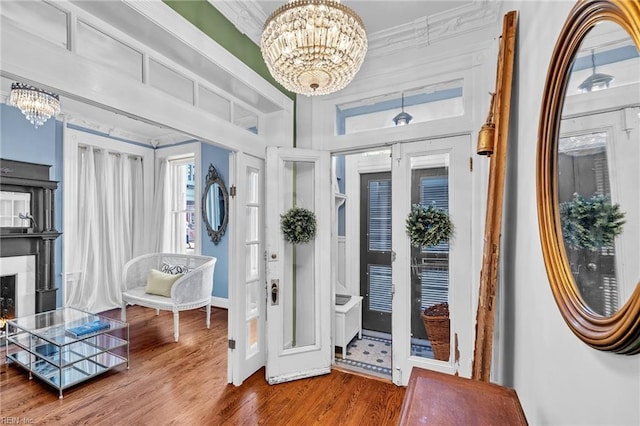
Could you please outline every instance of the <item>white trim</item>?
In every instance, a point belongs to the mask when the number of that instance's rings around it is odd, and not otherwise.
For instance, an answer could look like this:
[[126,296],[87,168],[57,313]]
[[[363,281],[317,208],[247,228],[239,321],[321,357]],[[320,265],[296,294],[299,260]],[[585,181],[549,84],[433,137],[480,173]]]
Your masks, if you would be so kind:
[[357,253],[357,260],[346,262],[345,269],[345,281],[344,285],[348,289],[350,294],[355,294],[360,295],[360,205],[361,193],[360,189],[361,175],[365,173],[386,172],[391,172],[391,160],[390,156],[391,152],[390,148],[385,148],[389,150],[389,156],[382,154],[378,156],[366,156],[354,154],[345,156],[345,194],[350,202],[347,203],[347,209],[345,213],[345,252],[353,255]]
[[173,10],[163,2],[149,1],[143,2],[126,0],[125,4],[161,27],[176,38],[182,41],[207,58],[214,59],[216,64],[233,76],[283,109],[292,112],[293,108],[293,101],[244,64],[224,48]]
[[255,43],[259,46],[262,33],[263,26],[268,17],[260,5],[260,2],[255,0],[231,1],[222,1],[206,0],[212,5],[232,23],[234,24],[239,31],[249,37]]
[[215,297],[217,296],[212,296],[211,299],[211,306],[218,308],[225,309],[229,310],[229,299],[225,298]]

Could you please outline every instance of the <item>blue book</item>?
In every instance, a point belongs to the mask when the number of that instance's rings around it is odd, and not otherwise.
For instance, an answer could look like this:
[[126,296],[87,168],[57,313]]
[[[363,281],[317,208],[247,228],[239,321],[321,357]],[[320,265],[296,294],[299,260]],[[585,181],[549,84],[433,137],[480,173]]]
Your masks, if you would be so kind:
[[78,337],[96,332],[104,329],[108,329],[111,325],[109,323],[99,320],[94,321],[85,323],[79,326],[67,329],[67,333],[74,337]]

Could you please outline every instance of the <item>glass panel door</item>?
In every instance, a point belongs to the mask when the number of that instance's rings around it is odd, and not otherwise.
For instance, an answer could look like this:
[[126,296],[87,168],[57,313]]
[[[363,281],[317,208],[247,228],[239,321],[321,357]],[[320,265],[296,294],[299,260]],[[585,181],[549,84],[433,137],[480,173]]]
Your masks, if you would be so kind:
[[[280,299],[284,315],[283,328],[284,337],[282,349],[287,349],[315,345],[317,341],[316,330],[317,326],[316,305],[317,300],[315,274],[315,246],[312,242],[295,244],[286,240],[284,244],[285,274],[281,282]],[[284,197],[283,201],[283,215],[295,208],[305,209],[311,212],[315,211],[314,183],[316,176],[315,162],[297,161],[283,161],[283,180],[290,185],[290,190],[286,189],[280,193]]]
[[229,314],[229,340],[235,343],[230,344],[228,374],[229,382],[239,385],[247,378],[266,363],[265,328],[266,296],[264,262],[264,193],[263,160],[239,153],[234,155],[234,168],[232,176],[236,176],[237,195],[231,198],[231,224],[236,231],[234,237],[230,241],[230,251],[236,260],[236,267],[230,270],[230,282],[231,308]]
[[392,284],[391,261],[391,220],[392,216],[391,193],[391,172],[386,172],[361,174],[360,239],[360,246],[362,250],[360,257],[361,291],[363,298],[363,329],[386,333],[391,333]]
[[[267,148],[266,226],[267,230],[267,285],[268,291],[267,314],[269,319],[267,323],[268,351],[266,374],[268,382],[272,384],[328,373],[331,365],[331,320],[330,316],[331,270],[331,208],[330,159],[328,153],[308,150],[280,148]],[[305,238],[309,222],[302,220],[284,226],[283,216],[291,214],[293,209],[304,209],[298,212],[303,215],[313,214],[315,218],[315,237]]]
[[[411,345],[411,355],[434,359],[434,349],[438,354],[440,359],[448,360],[449,335],[443,327],[440,333],[441,339],[436,338],[435,344],[432,338],[438,332],[437,328],[431,332],[432,336],[427,336],[426,327],[439,327],[439,324],[447,324],[441,320],[437,320],[432,323],[426,322],[423,315],[425,309],[434,312],[440,309],[444,312],[444,304],[448,304],[449,266],[449,245],[447,241],[434,246],[428,247],[411,247],[411,272],[412,292],[411,325],[412,340]],[[418,204],[425,207],[431,206],[448,212],[449,198],[448,168],[449,154],[418,157],[412,158],[411,205]]]
[[[392,279],[394,289],[392,327],[394,355],[393,360],[393,382],[400,385],[407,385],[412,367],[426,368],[469,377],[473,348],[474,315],[472,311],[471,230],[472,207],[471,200],[471,174],[469,162],[471,144],[469,135],[447,138],[394,145],[392,170],[393,230],[392,241],[396,259],[392,264]],[[433,206],[446,212],[453,223],[453,234],[448,242],[429,247],[412,247],[406,231],[406,219],[414,204]],[[423,313],[435,311],[437,321],[433,322]]]

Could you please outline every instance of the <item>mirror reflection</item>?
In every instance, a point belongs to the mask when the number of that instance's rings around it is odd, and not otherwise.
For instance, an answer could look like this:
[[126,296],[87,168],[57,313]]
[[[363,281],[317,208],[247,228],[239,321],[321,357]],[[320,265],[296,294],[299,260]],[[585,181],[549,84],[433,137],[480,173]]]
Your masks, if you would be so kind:
[[638,170],[640,162],[640,134],[638,129],[640,118],[640,60],[637,48],[628,33],[614,22],[602,21],[591,29],[582,41],[574,61],[565,94],[557,156],[559,214],[566,255],[578,290],[585,304],[594,312],[603,316],[610,316],[622,306],[632,293],[640,278],[640,263],[638,257],[640,250],[640,174]]
[[228,194],[227,189],[222,178],[218,173],[214,166],[210,163],[202,198],[202,215],[208,233],[213,243],[218,244],[225,232],[228,221],[228,214],[229,210],[228,203]]
[[223,191],[218,183],[214,182],[209,188],[206,194],[206,208],[208,221],[214,231],[219,231],[221,228],[225,218],[225,203]]
[[26,192],[22,192],[0,191],[0,227],[12,227],[27,228],[31,227],[33,218],[30,213],[31,199],[31,194]]

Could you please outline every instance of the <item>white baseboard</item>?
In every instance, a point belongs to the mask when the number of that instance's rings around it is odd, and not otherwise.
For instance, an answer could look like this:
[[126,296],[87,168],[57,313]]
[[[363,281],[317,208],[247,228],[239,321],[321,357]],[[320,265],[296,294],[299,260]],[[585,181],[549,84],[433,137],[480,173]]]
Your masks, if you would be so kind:
[[219,308],[227,309],[228,311],[229,307],[229,299],[225,298],[216,297],[212,296],[211,299],[211,306]]

